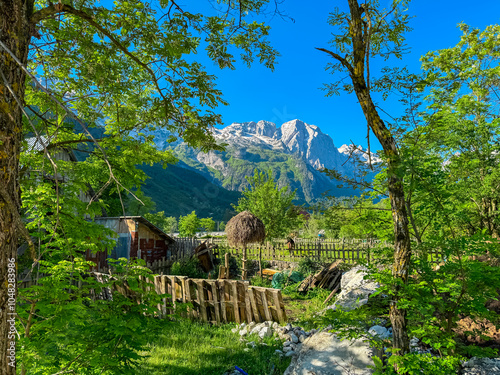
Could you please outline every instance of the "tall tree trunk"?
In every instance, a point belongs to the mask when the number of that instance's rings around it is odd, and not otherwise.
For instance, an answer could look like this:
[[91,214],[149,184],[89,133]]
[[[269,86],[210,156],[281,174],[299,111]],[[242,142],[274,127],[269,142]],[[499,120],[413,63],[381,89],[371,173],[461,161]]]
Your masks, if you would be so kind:
[[329,54],[340,63],[348,72],[352,82],[354,90],[369,126],[379,141],[382,147],[388,162],[388,187],[393,217],[395,243],[394,248],[394,260],[392,273],[397,283],[394,297],[390,305],[390,317],[393,328],[393,349],[399,349],[396,354],[404,354],[409,352],[409,340],[407,330],[406,310],[397,307],[400,298],[401,286],[407,283],[411,256],[410,234],[408,227],[408,218],[405,203],[403,180],[399,173],[399,169],[401,162],[400,156],[393,136],[380,117],[371,97],[369,83],[368,85],[370,75],[368,66],[370,55],[369,44],[371,32],[371,23],[369,14],[367,23],[363,20],[362,13],[371,11],[365,7],[367,3],[360,7],[357,0],[347,0],[350,11],[350,19],[346,17],[349,27],[348,35],[352,44],[352,50],[349,54],[349,58],[322,48],[317,49]]
[[[394,278],[402,284],[407,284],[411,253],[410,235],[408,227],[408,218],[406,208],[402,177],[398,175],[398,169],[400,165],[400,156],[394,139],[389,130],[381,119],[371,98],[363,76],[353,79],[355,91],[368,123],[382,146],[388,161],[388,188],[393,218],[394,234],[395,241],[394,246],[394,261],[392,271]],[[393,329],[393,347],[400,350],[400,355],[409,352],[409,341],[407,330],[406,310],[398,308],[397,304],[400,299],[401,286],[397,284],[394,297],[390,305],[390,318]]]
[[[0,286],[0,361],[0,375],[15,374],[16,360],[11,349],[15,348],[17,336],[12,334],[12,318],[16,318],[14,301],[17,296],[16,289],[17,269],[12,267],[17,261],[17,251],[20,221],[19,216],[20,205],[19,166],[20,148],[22,137],[22,111],[16,101],[15,97],[22,101],[24,97],[25,85],[25,73],[4,48],[0,47],[0,197]],[[33,1],[13,0],[0,0],[0,39],[15,55],[23,64],[27,63],[30,36],[29,19],[33,9]],[[9,264],[14,271],[9,272]],[[14,92],[15,96],[10,91]]]

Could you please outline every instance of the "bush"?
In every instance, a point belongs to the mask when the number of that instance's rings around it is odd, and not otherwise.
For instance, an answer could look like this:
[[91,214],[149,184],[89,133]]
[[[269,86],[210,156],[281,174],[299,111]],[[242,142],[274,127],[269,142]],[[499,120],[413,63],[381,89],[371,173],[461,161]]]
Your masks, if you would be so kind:
[[251,280],[251,285],[254,286],[270,288],[272,287],[272,283],[270,279],[262,277],[263,276],[254,276]]
[[173,275],[186,276],[192,278],[206,278],[208,274],[204,272],[202,268],[198,258],[194,257],[193,258],[181,260],[173,263],[171,267],[170,274]]
[[318,270],[320,268],[318,264],[314,262],[311,258],[307,257],[305,257],[300,260],[298,264],[298,272],[305,276],[307,276]]
[[299,283],[305,278],[300,273],[296,271],[284,270],[284,271],[274,274],[272,281],[272,284],[273,288],[279,289],[283,289],[285,287],[295,283]]
[[[496,350],[472,345],[464,346],[455,332],[459,318],[470,317],[475,321],[486,319],[498,324],[498,315],[484,307],[488,301],[497,299],[500,286],[500,268],[495,264],[500,254],[498,241],[479,234],[470,237],[466,236],[445,240],[440,238],[428,239],[426,243],[414,247],[414,252],[411,265],[411,276],[407,285],[400,285],[393,277],[389,266],[392,262],[385,249],[381,249],[378,258],[369,265],[369,278],[379,282],[381,287],[370,299],[371,303],[350,312],[335,311],[329,310],[322,319],[322,324],[331,324],[339,336],[352,338],[364,335],[367,325],[373,324],[378,319],[388,320],[387,300],[394,294],[395,287],[399,287],[401,299],[397,305],[407,310],[409,336],[419,338],[421,342],[431,349],[439,357],[407,355],[401,356],[391,356],[385,369],[377,367],[377,374],[393,374],[392,366],[397,360],[401,374],[451,374],[464,356],[497,356]],[[429,257],[438,250],[443,260],[438,267]],[[464,332],[468,335],[480,336],[482,332]]]

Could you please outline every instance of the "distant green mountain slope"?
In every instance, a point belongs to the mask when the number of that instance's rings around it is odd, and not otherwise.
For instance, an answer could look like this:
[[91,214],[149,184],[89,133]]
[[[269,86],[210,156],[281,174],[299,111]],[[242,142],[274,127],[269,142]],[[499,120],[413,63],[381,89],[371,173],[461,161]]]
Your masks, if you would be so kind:
[[[276,150],[253,146],[243,149],[229,145],[225,152],[213,151],[200,157],[199,153],[185,144],[179,144],[174,149],[176,156],[187,165],[223,187],[231,191],[241,191],[249,185],[244,177],[253,175],[256,169],[263,171],[271,169],[280,186],[288,186],[292,191],[296,190],[297,204],[312,203],[318,200],[324,194],[336,196],[348,196],[354,194],[351,189],[337,187],[337,183],[315,169],[298,155],[292,155]],[[202,162],[198,161],[201,157]]]
[[229,191],[222,187],[212,183],[199,173],[189,169],[189,167],[181,162],[178,165],[170,165],[164,170],[161,165],[147,166],[142,166],[141,169],[150,177],[142,187],[141,190],[155,202],[157,211],[164,211],[166,216],[172,216],[177,217],[191,213],[194,209],[199,217],[211,217],[215,220],[228,221],[234,214],[231,203],[237,204],[238,199],[241,197],[241,193],[236,191]]

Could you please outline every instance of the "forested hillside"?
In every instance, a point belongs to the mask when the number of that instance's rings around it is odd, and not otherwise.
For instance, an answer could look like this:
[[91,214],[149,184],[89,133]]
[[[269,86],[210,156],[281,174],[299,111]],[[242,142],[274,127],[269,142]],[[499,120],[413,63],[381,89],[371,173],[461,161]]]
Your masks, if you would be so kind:
[[178,217],[182,215],[186,215],[195,210],[200,217],[212,217],[214,220],[227,221],[234,215],[234,210],[230,204],[236,204],[241,195],[241,192],[228,190],[211,182],[201,174],[182,166],[182,162],[176,165],[170,165],[164,169],[161,165],[145,166],[140,168],[149,176],[142,188],[143,193],[151,198],[156,205],[155,211],[164,211],[166,216],[171,216]]

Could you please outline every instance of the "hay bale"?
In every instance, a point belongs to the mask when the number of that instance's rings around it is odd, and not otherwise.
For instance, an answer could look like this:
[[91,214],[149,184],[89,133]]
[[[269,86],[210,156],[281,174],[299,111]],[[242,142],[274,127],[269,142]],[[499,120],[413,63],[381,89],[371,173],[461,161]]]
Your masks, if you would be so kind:
[[[226,226],[226,231],[229,244],[237,247],[242,246],[243,250],[242,265],[242,279],[247,280],[246,253],[246,247],[248,243],[257,242],[262,242],[265,238],[265,227],[262,221],[254,215],[248,211],[244,211],[230,219]],[[261,272],[261,251],[260,249],[259,258],[259,269]]]
[[248,211],[243,211],[229,220],[226,226],[227,239],[231,246],[246,246],[247,243],[260,242],[265,239],[265,229],[264,225],[260,219]]

